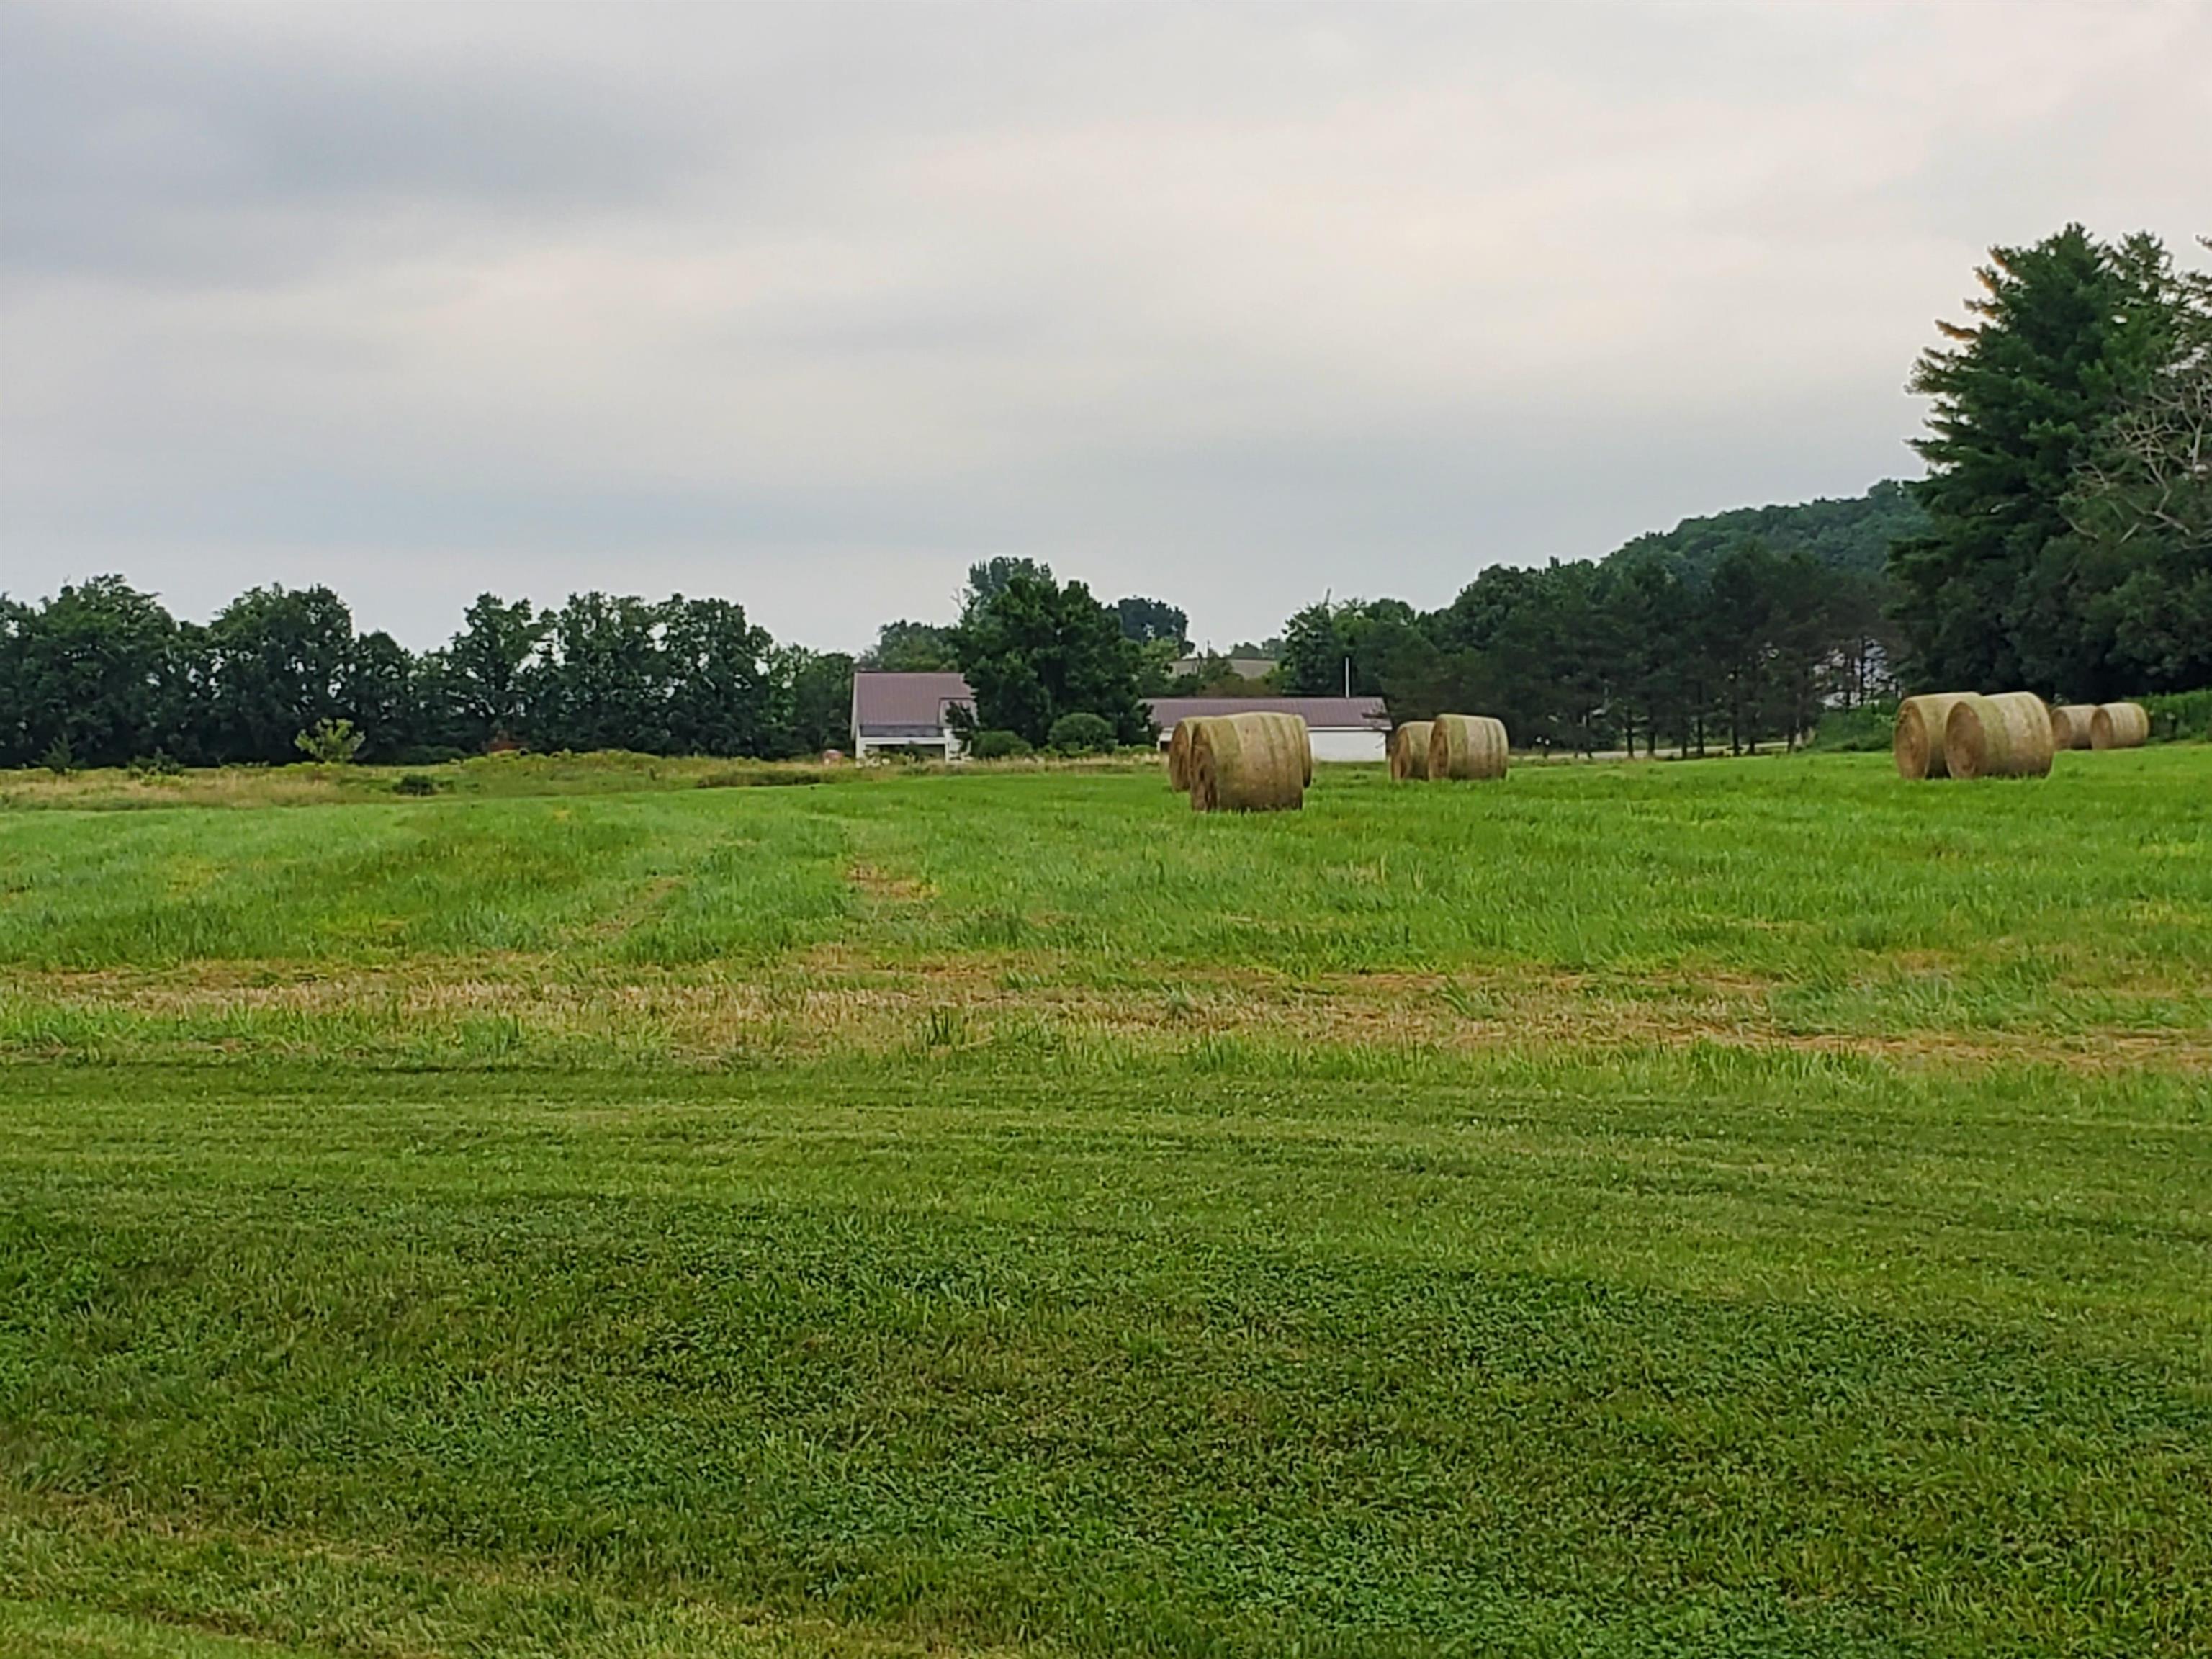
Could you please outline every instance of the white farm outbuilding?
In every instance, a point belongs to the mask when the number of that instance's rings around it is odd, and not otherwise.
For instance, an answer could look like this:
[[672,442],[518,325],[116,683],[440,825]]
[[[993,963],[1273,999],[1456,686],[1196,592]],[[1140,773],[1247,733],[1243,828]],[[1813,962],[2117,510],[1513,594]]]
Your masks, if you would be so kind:
[[958,759],[963,749],[947,712],[954,706],[974,707],[974,695],[963,677],[956,672],[859,672],[854,677],[852,717],[854,751],[856,761],[885,750],[928,754],[947,760]]
[[[951,672],[861,672],[854,675],[853,708],[854,752],[860,760],[886,749],[959,759],[963,749],[947,712],[955,706],[974,707],[973,693],[960,674]],[[1146,704],[1164,748],[1176,722],[1184,718],[1273,711],[1295,714],[1306,720],[1316,762],[1379,762],[1385,758],[1390,723],[1381,697],[1257,697],[1158,698]]]
[[1148,704],[1165,747],[1177,720],[1188,717],[1226,715],[1247,712],[1276,712],[1298,715],[1307,723],[1315,762],[1381,762],[1386,757],[1390,724],[1382,697],[1209,697],[1153,700]]

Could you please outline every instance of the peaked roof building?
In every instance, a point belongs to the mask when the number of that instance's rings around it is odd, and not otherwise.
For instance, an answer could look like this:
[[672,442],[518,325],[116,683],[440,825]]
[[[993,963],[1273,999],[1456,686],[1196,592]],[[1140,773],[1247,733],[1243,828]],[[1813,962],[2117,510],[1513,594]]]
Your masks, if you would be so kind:
[[957,672],[886,672],[862,671],[854,676],[852,723],[855,758],[864,758],[871,750],[886,748],[935,748],[949,759],[959,753],[959,741],[951,725],[947,710],[953,706],[974,707],[974,696],[963,677]]
[[[854,674],[852,719],[855,758],[887,748],[935,750],[949,760],[961,754],[960,738],[951,724],[949,710],[955,707],[974,708],[974,694],[963,676],[956,672],[860,672]],[[1316,759],[1335,761],[1380,760],[1383,756],[1391,724],[1382,698],[1368,697],[1160,698],[1146,704],[1164,740],[1182,718],[1263,711],[1293,714],[1306,720]]]

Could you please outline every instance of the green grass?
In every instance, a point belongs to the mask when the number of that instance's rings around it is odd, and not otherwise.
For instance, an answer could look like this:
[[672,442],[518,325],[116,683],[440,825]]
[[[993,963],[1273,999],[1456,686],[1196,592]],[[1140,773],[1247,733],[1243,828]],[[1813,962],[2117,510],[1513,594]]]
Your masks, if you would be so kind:
[[[29,968],[85,969],[266,959],[349,962],[563,950],[608,936],[611,921],[624,943],[662,937],[650,950],[670,956],[692,947],[703,918],[719,954],[750,955],[790,943],[810,921],[840,914],[845,882],[834,831],[799,813],[733,814],[713,808],[722,795],[639,794],[564,804],[556,800],[458,801],[240,814],[200,811],[125,815],[27,814],[0,821],[0,843],[15,872],[0,921],[0,958]],[[663,892],[680,883],[684,890],[663,907]]]
[[1194,821],[1151,776],[1109,774],[870,779],[842,787],[0,817],[0,1652],[99,1655],[1611,1654],[2185,1654],[2207,1651],[2212,1608],[2212,751],[2064,757],[2046,785],[1911,787],[1851,755],[1727,764],[1523,768],[1502,788],[1390,788],[1364,772],[1327,773],[1300,816]]

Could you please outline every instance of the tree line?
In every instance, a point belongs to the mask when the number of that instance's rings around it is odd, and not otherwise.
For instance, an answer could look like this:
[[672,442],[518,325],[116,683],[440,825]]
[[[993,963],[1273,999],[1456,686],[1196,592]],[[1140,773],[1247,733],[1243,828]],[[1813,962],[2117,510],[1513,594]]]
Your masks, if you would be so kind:
[[1674,746],[1693,752],[1800,738],[1823,714],[1917,687],[2027,690],[2076,702],[2212,687],[2212,277],[2179,270],[2157,239],[2142,234],[2106,244],[2073,225],[2029,247],[1993,249],[1964,323],[1938,325],[1942,342],[1919,356],[1908,386],[1932,400],[1920,482],[1879,484],[1857,501],[1741,510],[1634,540],[1602,561],[1486,569],[1447,608],[1424,614],[1395,599],[1310,605],[1290,620],[1274,684],[1285,692],[1379,694],[1399,720],[1455,708],[1498,714],[1520,742],[1582,749]]
[[[1457,708],[1499,714],[1520,743],[1577,750],[1739,750],[1809,733],[1822,716],[1917,687],[2028,689],[2074,702],[2212,686],[2212,279],[2180,270],[2154,237],[2101,243],[2076,225],[2029,247],[1993,249],[1967,317],[1917,360],[1909,386],[1931,400],[1922,481],[1879,483],[1860,498],[1728,512],[1634,540],[1601,560],[1485,568],[1444,608],[1425,613],[1397,599],[1315,603],[1287,619],[1265,681],[1243,680],[1220,656],[1178,670],[1189,645],[1187,615],[1165,599],[1134,595],[1108,604],[1033,559],[1002,556],[972,566],[955,623],[887,622],[860,667],[963,672],[975,694],[973,727],[1000,748],[1148,741],[1147,697],[1220,692],[1380,696],[1399,720]],[[0,764],[286,762],[319,727],[345,721],[363,760],[426,760],[505,744],[781,757],[847,744],[854,658],[777,643],[728,599],[575,594],[552,609],[482,595],[444,647],[414,654],[381,631],[356,632],[345,602],[325,587],[252,589],[204,625],[179,621],[118,576],[78,583],[35,606],[0,596]]]
[[362,761],[421,763],[508,745],[775,757],[815,752],[848,741],[852,659],[776,643],[732,601],[676,596],[658,603],[590,592],[545,610],[485,593],[466,609],[461,628],[442,648],[416,654],[381,631],[356,632],[347,604],[327,586],[255,588],[234,599],[205,626],[179,619],[118,576],[102,576],[64,588],[38,607],[0,598],[0,764],[118,765],[151,761],[190,764],[295,762],[316,731],[343,722]]
[[[1993,249],[1964,323],[1939,323],[1942,343],[1920,356],[1907,384],[1931,401],[1921,481],[1879,483],[1861,498],[1729,512],[1636,539],[1601,560],[1486,568],[1447,606],[1426,613],[1396,598],[1312,604],[1287,620],[1267,678],[1249,682],[1216,657],[1177,678],[1162,632],[1127,629],[1130,672],[1140,694],[1379,696],[1399,720],[1459,708],[1498,714],[1522,744],[1577,750],[1735,750],[1806,738],[1826,714],[1893,698],[1904,686],[2023,690],[2074,702],[2212,687],[2212,278],[2178,269],[2162,244],[2143,234],[2105,244],[2073,225],[2030,247]],[[957,625],[887,624],[868,659],[886,667],[967,667],[995,590],[984,583]],[[1031,726],[1014,701],[977,688],[982,725]],[[1126,685],[1083,692],[1109,720],[1123,718]],[[999,561],[1024,580],[1051,574],[1024,561]],[[1037,636],[1019,649],[1048,653],[1063,647]]]
[[1517,744],[1581,750],[1669,747],[1698,753],[1805,734],[1826,708],[1851,708],[1893,691],[1898,630],[1885,611],[1888,585],[1865,550],[1880,556],[1896,529],[1922,522],[1903,486],[1884,483],[1862,498],[1759,511],[1764,527],[1754,532],[1692,520],[1669,535],[1642,538],[1603,560],[1486,568],[1446,607],[1423,614],[1399,599],[1311,605],[1288,620],[1275,683],[1293,695],[1379,695],[1395,720],[1425,718],[1444,709],[1478,710],[1503,718]]
[[1907,384],[1931,401],[1922,481],[1879,484],[1859,500],[1727,513],[1632,542],[1602,561],[1486,569],[1446,608],[1425,614],[1396,599],[1314,605],[1291,618],[1272,688],[1299,694],[1378,694],[1399,720],[1453,708],[1498,714],[1521,742],[1581,749],[1677,746],[1692,752],[1803,737],[1823,714],[1918,687],[2033,690],[2051,700],[2097,701],[2212,687],[2212,276],[2179,269],[2157,239],[2141,234],[2107,244],[2074,225],[2029,247],[1993,249],[1964,323],[1939,323],[1942,343],[1922,354]]
[[[255,588],[231,601],[206,625],[180,620],[118,575],[70,584],[36,606],[0,595],[0,766],[277,763],[312,757],[421,764],[507,746],[784,758],[848,746],[854,658],[778,642],[727,599],[578,593],[556,608],[479,595],[446,646],[417,654],[380,630],[357,631],[345,601],[326,586]],[[1184,645],[1185,614],[1162,601],[1137,598],[1109,608],[1029,559],[1000,558],[973,566],[957,626],[891,623],[882,631],[903,668],[958,668],[969,675],[988,726],[1043,748],[1067,715],[1085,747],[1148,741],[1150,727],[1138,690]]]

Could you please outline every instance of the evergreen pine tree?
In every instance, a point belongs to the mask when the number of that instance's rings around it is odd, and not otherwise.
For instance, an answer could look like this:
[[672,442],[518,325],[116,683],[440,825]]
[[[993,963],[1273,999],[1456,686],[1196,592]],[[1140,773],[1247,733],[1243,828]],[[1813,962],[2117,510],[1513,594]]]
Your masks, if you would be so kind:
[[2146,235],[2109,247],[2076,224],[2028,248],[1997,248],[1978,274],[1984,292],[1967,303],[1974,322],[1938,325],[1951,343],[1923,353],[1909,386],[1935,400],[1927,434],[1914,444],[1931,470],[1913,491],[1931,520],[1928,532],[1894,547],[1890,568],[1904,590],[1900,617],[1921,682],[1929,685],[2070,690],[2084,673],[2081,629],[2072,591],[2078,551],[2064,508],[2075,474],[2116,414],[2147,383],[2168,349],[2170,270],[2162,246]]

